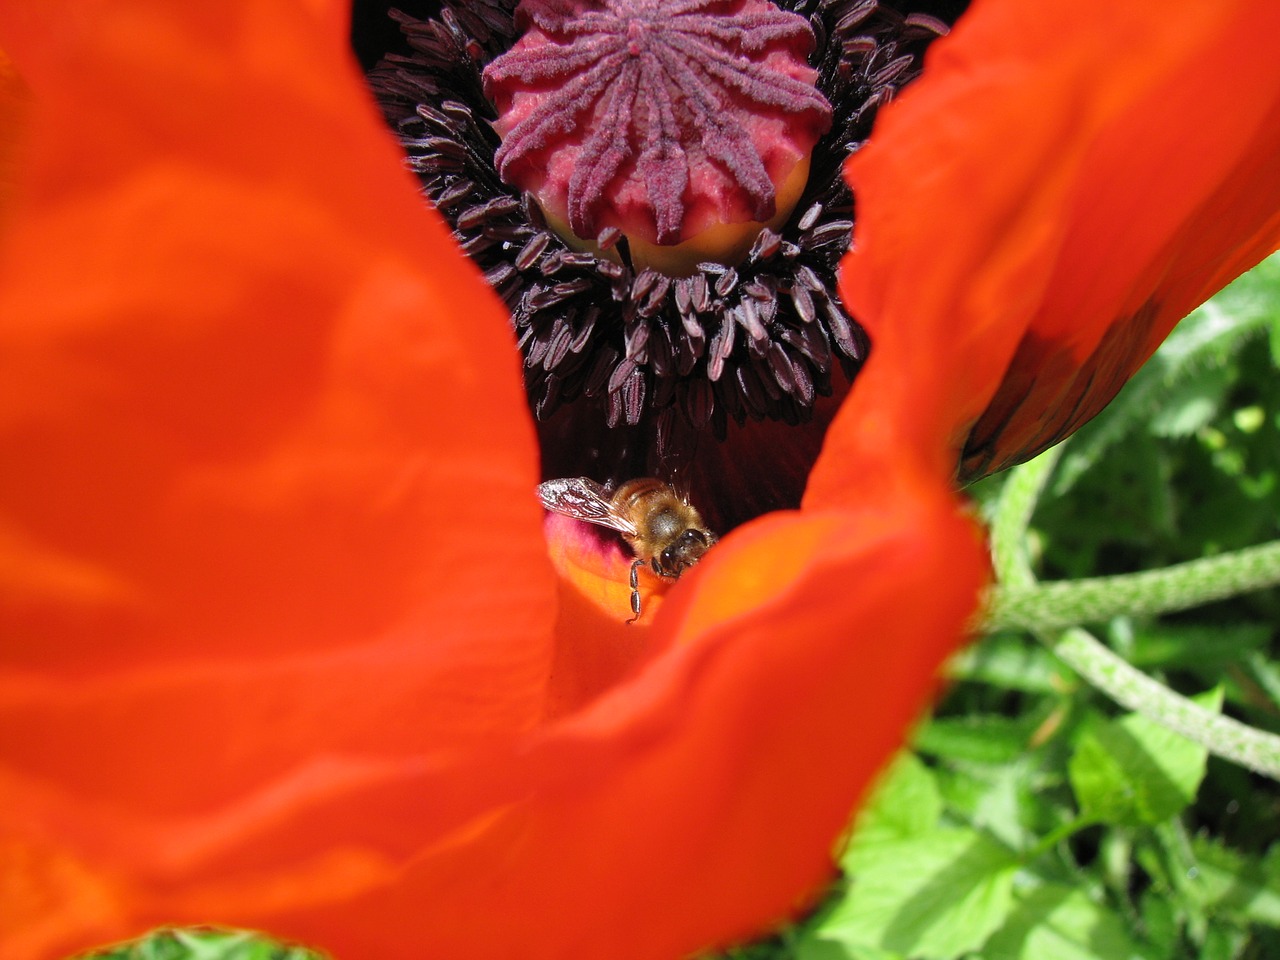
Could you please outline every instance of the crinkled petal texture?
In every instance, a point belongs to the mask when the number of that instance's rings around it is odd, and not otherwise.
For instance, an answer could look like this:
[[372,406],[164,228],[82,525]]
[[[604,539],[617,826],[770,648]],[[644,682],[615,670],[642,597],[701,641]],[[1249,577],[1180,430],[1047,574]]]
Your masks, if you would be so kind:
[[[940,473],[911,468],[889,499],[870,497],[763,521],[726,539],[629,642],[644,653],[627,667],[590,649],[618,636],[578,612],[550,562],[536,496],[537,460],[507,318],[420,199],[362,89],[331,4],[257,0],[212,4],[50,0],[0,7],[0,38],[30,85],[34,103],[22,193],[0,262],[0,928],[6,960],[48,958],[168,923],[220,923],[261,929],[351,957],[675,957],[792,915],[829,875],[833,847],[856,800],[932,690],[937,663],[958,642],[983,578],[980,541]],[[892,450],[847,467],[868,476],[897,470]]]

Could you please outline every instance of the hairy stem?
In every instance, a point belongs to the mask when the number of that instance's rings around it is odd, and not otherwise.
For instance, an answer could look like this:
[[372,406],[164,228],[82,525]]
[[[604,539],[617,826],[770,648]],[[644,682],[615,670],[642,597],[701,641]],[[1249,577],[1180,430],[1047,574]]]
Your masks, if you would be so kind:
[[1060,457],[1064,445],[1060,444],[1012,471],[1001,492],[991,527],[991,548],[994,568],[999,583],[1008,587],[1030,587],[1036,581],[1026,549],[1027,540],[1026,532],[1040,495]]
[[1012,628],[1030,631],[1082,678],[1120,704],[1184,736],[1217,755],[1280,781],[1280,738],[1201,707],[1138,670],[1078,626],[1083,623],[1102,622],[1121,615],[1152,615],[1185,609],[1230,596],[1280,584],[1280,541],[1148,572],[1043,584],[1037,582],[1026,548],[1026,532],[1039,497],[1057,461],[1061,446],[1015,470],[1003,489],[991,527],[993,562],[999,581],[988,597],[983,633]]
[[1083,629],[1072,628],[1047,643],[1048,647],[1092,685],[1122,705],[1184,736],[1219,756],[1280,781],[1280,738],[1208,710],[1177,694],[1133,667]]
[[1029,585],[998,585],[989,597],[985,630],[1022,629],[1043,633],[1084,623],[1101,622],[1119,615],[1150,615],[1186,609],[1227,597],[1280,584],[1280,540],[1262,545],[1142,573]]

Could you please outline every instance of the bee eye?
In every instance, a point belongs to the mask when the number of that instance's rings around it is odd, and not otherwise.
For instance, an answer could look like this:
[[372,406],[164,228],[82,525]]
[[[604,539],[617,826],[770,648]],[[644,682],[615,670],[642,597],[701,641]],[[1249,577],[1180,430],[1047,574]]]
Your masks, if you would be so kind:
[[667,565],[678,563],[682,566],[689,566],[702,556],[708,545],[705,535],[701,531],[690,528],[685,530],[678,539],[663,551],[662,560]]
[[681,538],[681,545],[683,552],[694,546],[706,548],[707,544],[706,536],[700,531],[692,528],[685,531]]

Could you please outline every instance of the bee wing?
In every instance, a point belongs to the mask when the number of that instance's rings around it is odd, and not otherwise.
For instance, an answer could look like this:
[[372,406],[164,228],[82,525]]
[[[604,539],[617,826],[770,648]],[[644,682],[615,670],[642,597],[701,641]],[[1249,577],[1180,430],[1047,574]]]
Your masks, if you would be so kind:
[[613,529],[628,535],[635,535],[637,531],[634,524],[614,510],[609,492],[599,484],[587,478],[550,479],[538,485],[538,495],[545,508],[553,512]]

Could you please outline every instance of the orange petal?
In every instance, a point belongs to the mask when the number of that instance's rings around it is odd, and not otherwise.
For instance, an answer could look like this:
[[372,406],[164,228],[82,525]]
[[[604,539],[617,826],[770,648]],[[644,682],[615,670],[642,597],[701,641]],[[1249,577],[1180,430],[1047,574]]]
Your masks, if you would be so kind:
[[[1098,411],[1187,311],[1280,243],[1280,63],[1273,54],[1280,10],[1267,0],[1244,0],[1196,6],[1171,17],[1164,6],[1140,2],[1107,4],[1081,23],[1076,5],[1057,0],[1048,4],[976,3],[952,34],[932,49],[924,76],[883,114],[870,145],[849,164],[860,207],[855,250],[845,266],[844,289],[854,311],[877,337],[896,325],[922,326],[906,392],[922,379],[943,376],[965,387],[951,398],[959,437],[968,432],[964,474],[975,477],[1026,458],[1065,436]],[[926,339],[944,323],[947,337],[931,343]]]
[[[437,931],[442,955],[651,958],[679,956],[791,917],[830,874],[832,849],[856,800],[933,687],[936,664],[951,649],[972,606],[982,570],[978,538],[943,490],[920,490],[917,497],[849,512],[774,516],[736,532],[671,592],[654,629],[674,628],[676,647],[637,678],[537,740],[532,759],[537,789],[513,819],[498,875],[463,857],[437,872],[458,925]],[[500,903],[503,923],[484,923]],[[911,602],[927,593],[933,603]]]
[[15,198],[19,151],[29,109],[30,92],[2,48],[0,51],[0,239],[9,218],[9,210]]
[[[212,9],[167,4],[11,5],[0,11],[0,37],[30,80],[35,99],[30,164],[0,266],[0,423],[6,455],[0,473],[0,698],[4,844],[31,845],[16,885],[36,898],[34,876],[110,876],[110,856],[94,859],[60,809],[183,820],[286,785],[318,758],[358,766],[529,727],[544,713],[554,593],[535,496],[536,454],[505,313],[420,201],[345,52],[338,18],[313,21],[293,3],[257,1]],[[94,937],[141,931],[130,912],[46,924],[11,897],[31,950],[48,933],[88,946]],[[132,858],[179,856],[165,847],[139,847]],[[75,915],[78,881],[63,894]],[[125,843],[126,830],[97,845]]]
[[1202,26],[1198,44],[1173,43],[1168,62],[1124,92],[1104,124],[1099,124],[1082,160],[1053,272],[999,392],[972,432],[966,447],[965,473],[977,476],[1023,460],[1070,434],[1104,407],[1183,315],[1280,244],[1280,68],[1266,36],[1280,29],[1280,8],[1256,2],[1214,7],[1215,21]]
[[734,533],[717,561],[693,571],[678,610],[669,603],[678,646],[640,675],[574,716],[514,743],[436,761],[366,764],[315,761],[272,795],[187,824],[123,818],[109,810],[71,812],[81,850],[108,847],[112,862],[131,865],[130,882],[113,887],[135,916],[158,922],[216,918],[323,945],[338,955],[510,957],[607,956],[621,960],[681,956],[792,916],[830,873],[832,848],[856,800],[935,685],[935,668],[962,630],[982,573],[980,540],[947,493],[922,489],[902,501],[849,511],[773,516]]
[[911,349],[883,367],[906,362],[917,375],[895,388],[903,405],[920,381],[940,378],[960,389],[950,401],[952,428],[966,443],[965,476],[973,477],[1033,455],[1094,416],[1188,310],[1276,247],[1280,232],[1280,69],[1271,40],[1280,24],[1280,10],[1264,0],[1198,6],[1173,17],[1158,3],[1112,3],[1080,31],[1064,31],[1077,11],[1064,0],[1049,5],[978,3],[933,50],[923,77],[883,114],[872,141],[849,165],[860,208],[855,248],[845,265],[844,293],[880,351],[885,330],[902,325],[921,331],[895,341]]

